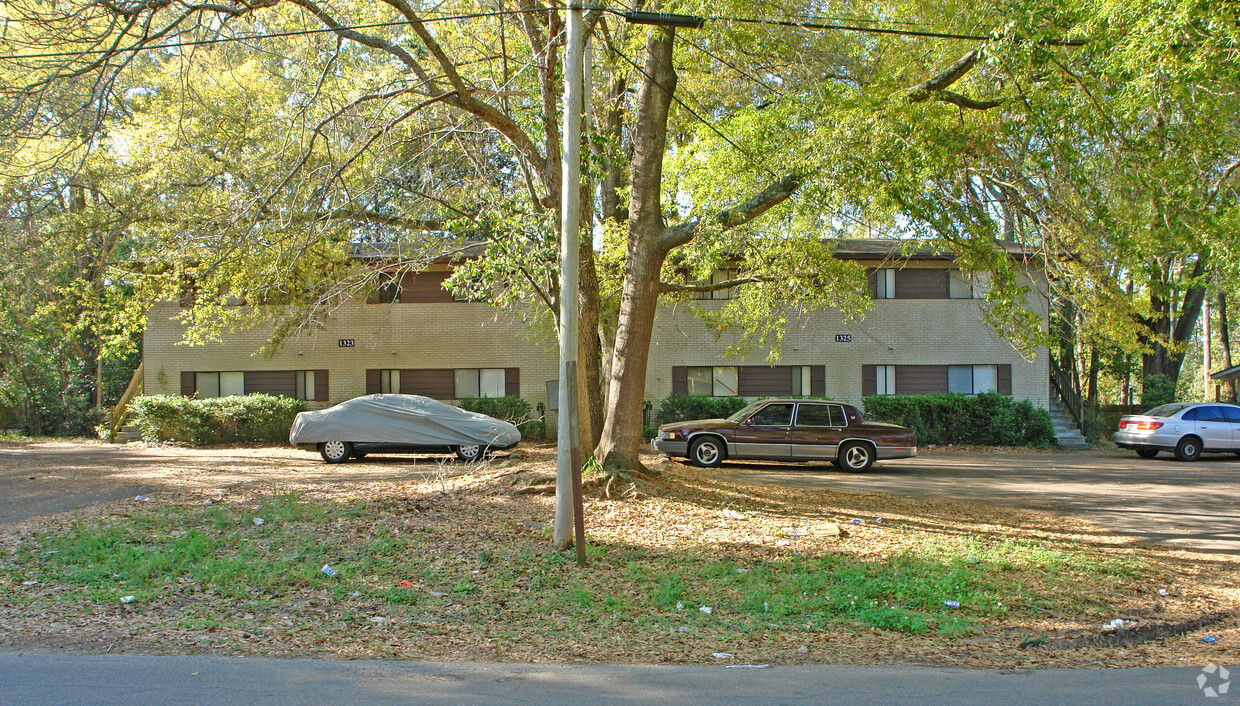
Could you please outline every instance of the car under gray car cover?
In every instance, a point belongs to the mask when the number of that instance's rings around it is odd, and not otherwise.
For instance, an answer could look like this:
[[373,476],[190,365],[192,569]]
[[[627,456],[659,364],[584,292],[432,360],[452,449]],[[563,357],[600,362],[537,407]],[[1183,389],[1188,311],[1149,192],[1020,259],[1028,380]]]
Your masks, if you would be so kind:
[[333,440],[361,443],[386,443],[433,446],[478,444],[503,448],[510,447],[521,440],[519,429],[510,423],[421,396],[397,394],[375,394],[352,399],[324,410],[297,413],[288,437],[291,444],[313,444]]

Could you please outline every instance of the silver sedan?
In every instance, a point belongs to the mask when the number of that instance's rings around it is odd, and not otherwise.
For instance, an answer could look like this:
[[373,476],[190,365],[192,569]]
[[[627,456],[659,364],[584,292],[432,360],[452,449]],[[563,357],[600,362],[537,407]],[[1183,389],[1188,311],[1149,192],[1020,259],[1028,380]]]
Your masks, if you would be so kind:
[[1180,461],[1196,461],[1202,453],[1218,453],[1233,452],[1240,456],[1240,406],[1223,403],[1172,403],[1156,407],[1140,415],[1127,415],[1121,418],[1113,438],[1118,447],[1132,449],[1141,457],[1152,458],[1161,450],[1172,451]]

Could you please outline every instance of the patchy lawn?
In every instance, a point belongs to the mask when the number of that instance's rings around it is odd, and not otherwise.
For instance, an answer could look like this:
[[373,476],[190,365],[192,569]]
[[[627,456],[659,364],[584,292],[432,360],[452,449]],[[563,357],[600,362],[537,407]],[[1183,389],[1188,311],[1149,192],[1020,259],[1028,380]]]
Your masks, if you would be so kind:
[[[367,468],[392,476],[392,462],[349,464],[340,481],[327,484],[291,473],[244,482],[245,470],[231,461],[228,486],[213,486],[194,472],[143,502],[123,501],[0,528],[0,649],[63,648],[76,650],[405,659],[713,663],[880,663],[1006,667],[1179,665],[1240,662],[1240,572],[1233,557],[1139,545],[1070,518],[968,503],[835,491],[807,491],[720,481],[709,472],[671,463],[658,495],[634,500],[586,499],[589,567],[577,568],[573,554],[550,550],[552,497],[517,493],[554,476],[554,448],[526,445],[519,454],[479,466],[417,462],[426,473],[402,473],[384,483],[362,478]],[[270,449],[266,456],[308,459],[292,450]],[[1126,623],[1120,631],[1103,629],[1118,617]]]

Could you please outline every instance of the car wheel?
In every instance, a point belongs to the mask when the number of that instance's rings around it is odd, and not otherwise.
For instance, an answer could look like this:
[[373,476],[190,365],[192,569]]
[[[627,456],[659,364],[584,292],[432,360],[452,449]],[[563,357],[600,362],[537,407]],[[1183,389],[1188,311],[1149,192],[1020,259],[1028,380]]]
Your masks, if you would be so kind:
[[453,447],[453,450],[458,459],[464,462],[474,462],[480,460],[485,454],[485,448],[479,444],[467,444]]
[[866,444],[858,442],[853,442],[844,445],[839,451],[839,465],[846,470],[854,472],[863,472],[868,470],[874,462],[874,450]]
[[723,442],[715,437],[705,437],[693,441],[689,448],[690,459],[694,465],[706,468],[714,468],[720,465],[725,455],[725,447]]
[[331,440],[320,444],[319,449],[322,458],[328,463],[344,463],[352,454],[352,443],[338,440]]
[[1156,449],[1137,449],[1136,452],[1139,457],[1146,458],[1154,458],[1160,452]]
[[1199,457],[1201,449],[1200,446],[1201,441],[1194,436],[1186,436],[1179,441],[1175,449],[1175,455],[1178,460],[1183,461],[1196,461]]

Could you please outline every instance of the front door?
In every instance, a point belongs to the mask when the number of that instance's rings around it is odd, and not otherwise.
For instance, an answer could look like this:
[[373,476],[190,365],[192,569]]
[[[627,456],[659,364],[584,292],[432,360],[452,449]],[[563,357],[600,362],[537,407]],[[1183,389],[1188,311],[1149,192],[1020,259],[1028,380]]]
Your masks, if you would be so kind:
[[735,440],[729,450],[729,455],[734,458],[773,459],[790,458],[789,432],[791,427],[795,405],[791,403],[772,403],[756,411],[738,425],[735,434]]

